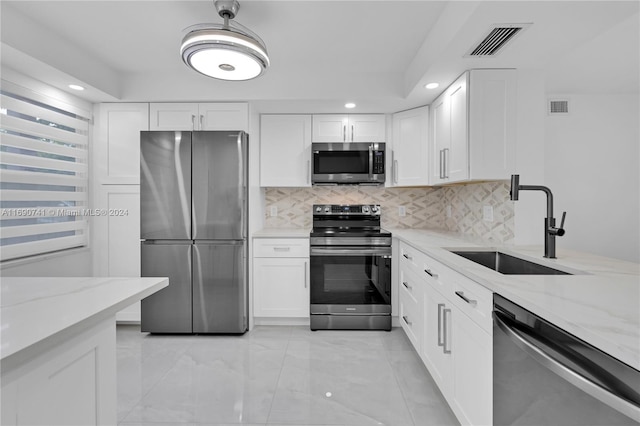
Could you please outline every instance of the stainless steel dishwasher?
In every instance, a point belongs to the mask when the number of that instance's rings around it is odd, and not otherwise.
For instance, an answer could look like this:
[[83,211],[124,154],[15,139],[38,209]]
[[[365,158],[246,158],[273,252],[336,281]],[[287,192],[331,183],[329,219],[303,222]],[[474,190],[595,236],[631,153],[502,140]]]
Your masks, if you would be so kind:
[[493,375],[494,379],[493,402],[494,425],[552,425],[556,426],[575,425],[640,425],[640,371],[610,356],[499,295],[494,295],[494,353]]

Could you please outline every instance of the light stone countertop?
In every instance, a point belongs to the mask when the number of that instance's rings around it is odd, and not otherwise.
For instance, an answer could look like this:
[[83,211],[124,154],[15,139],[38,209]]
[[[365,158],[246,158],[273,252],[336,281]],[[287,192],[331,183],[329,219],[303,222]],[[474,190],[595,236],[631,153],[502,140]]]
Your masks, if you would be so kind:
[[1,322],[0,345],[1,360],[5,360],[13,355],[19,356],[24,353],[37,351],[39,345],[63,335],[71,329],[106,319],[126,307],[167,286],[168,278],[115,278],[69,277],[42,278],[38,277],[10,278],[2,278],[0,285],[0,318]]
[[311,229],[307,228],[264,228],[260,230],[253,233],[252,236],[254,238],[308,238],[310,235]]
[[[508,299],[631,366],[640,370],[640,264],[564,249],[560,240],[556,259],[543,259],[543,246],[491,245],[487,242],[444,231],[428,230],[388,229],[394,236],[461,274]],[[472,247],[493,248],[535,262],[570,272],[582,272],[576,275],[504,275],[452,253],[445,248],[468,248]]]

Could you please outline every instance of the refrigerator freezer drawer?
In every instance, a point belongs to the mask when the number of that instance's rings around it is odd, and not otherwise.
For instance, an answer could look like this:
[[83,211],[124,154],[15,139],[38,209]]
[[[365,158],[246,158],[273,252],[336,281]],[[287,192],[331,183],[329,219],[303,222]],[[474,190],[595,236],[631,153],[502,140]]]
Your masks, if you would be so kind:
[[247,329],[248,321],[247,317],[246,250],[246,244],[243,240],[235,242],[211,242],[201,243],[197,242],[194,246],[193,267],[193,333],[244,333]]
[[141,276],[146,277],[169,276],[169,286],[142,300],[141,311],[141,328],[142,332],[161,333],[192,333],[192,278],[191,274],[192,244],[183,244],[141,243]]

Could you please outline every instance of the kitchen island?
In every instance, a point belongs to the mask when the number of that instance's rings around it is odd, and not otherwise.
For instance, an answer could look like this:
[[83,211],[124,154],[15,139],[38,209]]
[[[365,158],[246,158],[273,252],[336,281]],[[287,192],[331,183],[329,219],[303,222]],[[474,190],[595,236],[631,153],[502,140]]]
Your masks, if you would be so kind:
[[0,342],[2,392],[1,423],[5,425],[26,424],[116,424],[116,390],[115,313],[167,286],[168,278],[112,278],[70,277],[30,278],[3,278],[1,283],[0,316],[1,324]]

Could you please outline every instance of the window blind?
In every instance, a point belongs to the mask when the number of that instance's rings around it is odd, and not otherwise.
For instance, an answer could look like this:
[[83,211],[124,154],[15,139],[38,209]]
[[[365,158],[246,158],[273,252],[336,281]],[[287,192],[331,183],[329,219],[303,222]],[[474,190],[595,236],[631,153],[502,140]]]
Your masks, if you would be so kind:
[[88,208],[88,154],[89,112],[7,81],[3,80],[0,93],[0,259],[4,261],[87,245],[88,218],[92,213]]

